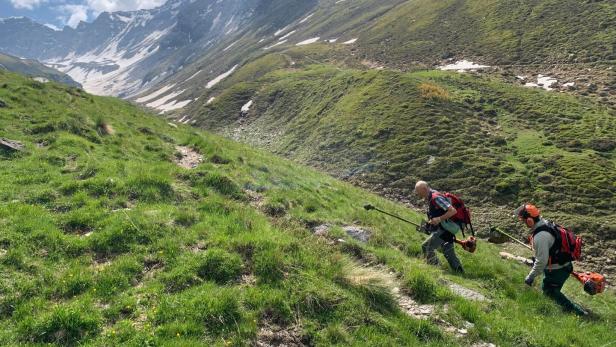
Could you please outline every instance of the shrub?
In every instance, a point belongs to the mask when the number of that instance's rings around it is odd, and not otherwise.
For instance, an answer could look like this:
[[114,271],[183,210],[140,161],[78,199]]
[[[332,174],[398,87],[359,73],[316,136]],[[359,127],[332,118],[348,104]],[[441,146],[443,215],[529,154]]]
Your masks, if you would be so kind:
[[420,94],[423,99],[441,100],[445,101],[450,99],[449,93],[443,88],[435,84],[428,82],[422,82],[418,87]]
[[103,136],[108,135],[113,135],[115,132],[113,128],[109,122],[105,119],[102,117],[97,117],[95,121],[95,125],[98,133]]

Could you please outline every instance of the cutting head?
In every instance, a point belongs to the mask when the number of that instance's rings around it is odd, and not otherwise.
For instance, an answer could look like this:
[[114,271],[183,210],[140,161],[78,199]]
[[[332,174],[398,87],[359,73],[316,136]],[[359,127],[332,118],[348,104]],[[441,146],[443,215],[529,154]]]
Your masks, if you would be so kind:
[[364,209],[368,211],[376,209],[375,208],[374,206],[370,204],[366,204],[365,206],[364,204]]

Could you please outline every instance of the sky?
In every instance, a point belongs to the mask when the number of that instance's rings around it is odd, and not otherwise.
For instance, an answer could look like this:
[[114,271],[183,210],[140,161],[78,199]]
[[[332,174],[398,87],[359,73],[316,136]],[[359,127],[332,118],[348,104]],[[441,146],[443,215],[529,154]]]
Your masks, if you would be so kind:
[[164,4],[167,0],[0,0],[0,18],[15,16],[23,16],[31,18],[36,21],[54,28],[61,28],[66,25],[74,27],[81,21],[92,21],[102,12],[124,11],[142,9],[150,9]]

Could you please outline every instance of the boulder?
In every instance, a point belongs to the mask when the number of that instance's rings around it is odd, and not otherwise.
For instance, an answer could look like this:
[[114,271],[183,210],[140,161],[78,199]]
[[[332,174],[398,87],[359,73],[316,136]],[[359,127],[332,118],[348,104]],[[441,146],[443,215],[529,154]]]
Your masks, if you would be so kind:
[[23,151],[24,149],[24,145],[20,142],[3,138],[0,138],[0,148],[11,151]]

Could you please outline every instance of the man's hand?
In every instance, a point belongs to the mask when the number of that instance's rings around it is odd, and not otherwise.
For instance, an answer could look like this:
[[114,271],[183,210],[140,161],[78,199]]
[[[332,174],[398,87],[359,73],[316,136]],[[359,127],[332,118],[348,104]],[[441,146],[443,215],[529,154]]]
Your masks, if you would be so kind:
[[441,223],[441,218],[439,217],[434,217],[436,218],[432,218],[429,222],[429,224],[433,225],[437,225]]
[[532,278],[528,276],[527,276],[524,281],[526,285],[531,286],[532,286],[534,282],[534,278]]

